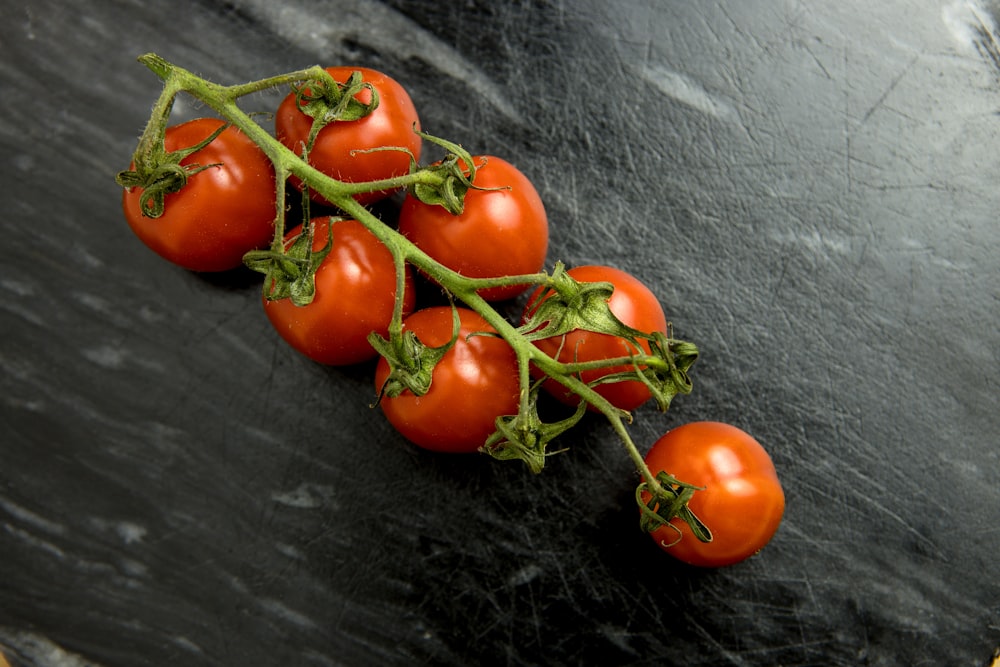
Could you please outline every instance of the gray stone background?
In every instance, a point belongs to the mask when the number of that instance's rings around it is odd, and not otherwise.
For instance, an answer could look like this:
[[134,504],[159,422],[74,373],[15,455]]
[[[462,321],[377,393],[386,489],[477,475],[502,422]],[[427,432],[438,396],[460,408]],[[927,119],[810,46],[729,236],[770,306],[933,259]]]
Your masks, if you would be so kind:
[[[184,665],[985,665],[1000,644],[1000,471],[996,393],[1000,334],[999,6],[992,2],[643,1],[603,2],[152,1],[10,2],[0,1],[0,149],[3,269],[0,277],[0,651],[17,667]],[[281,343],[260,311],[255,275],[197,276],[160,262],[131,235],[122,218],[114,174],[126,166],[160,83],[134,59],[148,50],[221,83],[237,83],[314,64],[364,64],[390,73],[409,89],[428,131],[513,161],[538,185],[552,222],[551,262],[612,264],[641,276],[658,293],[678,335],[700,344],[694,391],[664,415],[640,409],[632,434],[645,447],[671,426],[704,418],[731,422],[753,433],[771,451],[788,494],[786,518],[770,547],[744,564],[715,572],[687,568],[663,556],[635,526],[633,468],[605,423],[588,418],[537,478],[518,465],[432,455],[405,444],[371,408],[370,368],[330,369],[312,365]],[[205,113],[190,102],[177,105],[178,119]],[[278,98],[261,94],[247,103],[268,111]]]

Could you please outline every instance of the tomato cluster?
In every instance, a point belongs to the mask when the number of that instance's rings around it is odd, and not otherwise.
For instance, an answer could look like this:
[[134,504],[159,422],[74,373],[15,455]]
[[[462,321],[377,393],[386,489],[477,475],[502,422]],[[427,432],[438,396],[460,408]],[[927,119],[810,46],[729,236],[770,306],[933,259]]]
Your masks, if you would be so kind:
[[[428,197],[412,184],[401,192],[403,180],[417,171],[425,138],[415,106],[403,86],[383,73],[364,68],[330,67],[306,82],[296,84],[274,112],[274,146],[217,119],[206,118],[164,128],[159,142],[137,151],[130,170],[120,175],[126,221],[150,249],[177,265],[195,271],[226,271],[254,261],[266,266],[261,304],[280,339],[314,362],[338,366],[376,361],[373,380],[383,415],[406,439],[425,450],[456,453],[483,450],[505,420],[523,416],[538,386],[562,402],[627,415],[654,396],[656,351],[669,336],[668,320],[655,294],[635,276],[606,265],[577,266],[564,272],[574,283],[607,285],[603,306],[620,329],[586,325],[528,339],[538,351],[521,357],[481,310],[484,303],[526,298],[518,331],[531,326],[556,295],[544,279],[550,228],[542,198],[526,174],[500,156],[462,154],[428,166],[427,173],[449,169],[450,176],[428,180],[441,190]],[[717,537],[708,543],[687,535],[688,525],[668,515],[651,534],[670,554],[702,566],[729,564],[751,555],[770,539],[780,520],[785,500],[769,457],[755,440],[729,427],[700,425],[671,431],[648,452],[646,477],[663,472],[703,487],[686,506],[712,527]],[[417,303],[417,280],[433,280],[437,268],[469,280],[468,306]],[[307,167],[290,168],[274,155],[285,149],[339,184],[359,185],[348,200],[321,196]],[[370,224],[360,208],[396,196],[398,219]],[[291,184],[304,212],[303,223],[284,233],[285,183]],[[420,378],[420,358],[431,358],[427,380],[398,381],[396,366],[411,363],[414,378]],[[386,243],[386,233],[427,259],[416,273],[396,245]],[[552,364],[574,367],[569,380],[551,377]],[[642,499],[655,512],[661,503],[647,492]],[[385,350],[405,351],[400,362]],[[666,369],[682,376],[687,367]]]

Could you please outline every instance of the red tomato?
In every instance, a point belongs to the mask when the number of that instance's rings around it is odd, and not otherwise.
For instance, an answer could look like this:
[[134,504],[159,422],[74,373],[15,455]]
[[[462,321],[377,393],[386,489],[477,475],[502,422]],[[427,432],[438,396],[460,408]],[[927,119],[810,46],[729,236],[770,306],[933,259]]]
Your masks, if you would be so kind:
[[[396,277],[392,256],[386,247],[358,221],[346,220],[333,222],[333,247],[315,273],[315,298],[306,306],[297,306],[289,299],[263,300],[265,313],[276,330],[291,346],[314,361],[331,365],[345,365],[358,363],[374,358],[377,354],[366,339],[373,330],[386,337],[395,301]],[[313,248],[318,251],[326,245],[331,217],[313,219],[314,231]],[[404,315],[414,308],[415,296],[412,275],[407,267],[406,290],[404,296]],[[286,245],[302,232],[301,224],[286,235]]]
[[[209,272],[228,270],[240,266],[244,253],[268,245],[274,233],[276,187],[273,166],[264,153],[245,135],[234,127],[229,127],[205,147],[181,160],[181,166],[219,164],[191,175],[182,190],[165,196],[163,215],[157,218],[144,217],[140,204],[143,188],[137,187],[124,190],[122,202],[126,220],[133,231],[145,244],[162,257],[180,266],[194,271]],[[197,145],[220,127],[224,121],[212,118],[201,118],[168,128],[164,138],[165,149],[169,152]]]
[[737,563],[757,553],[771,540],[781,521],[785,505],[784,493],[771,458],[760,444],[747,433],[731,425],[714,422],[695,422],[673,429],[659,439],[644,458],[654,476],[663,470],[678,480],[706,488],[695,492],[687,506],[712,530],[713,539],[710,543],[698,540],[684,521],[676,518],[670,521],[681,533],[665,525],[650,534],[664,551],[687,563],[699,566],[716,567]]
[[[460,274],[475,278],[488,278],[535,273],[542,270],[546,256],[549,235],[547,217],[541,198],[528,178],[510,163],[494,156],[474,156],[475,165],[483,164],[476,172],[474,185],[484,188],[503,188],[492,190],[469,189],[465,196],[463,213],[455,216],[441,206],[426,204],[410,196],[405,199],[399,215],[399,230],[431,257]],[[524,291],[525,285],[514,285],[481,290],[480,295],[491,301],[510,299]]]
[[[581,266],[567,270],[568,275],[581,282],[609,282],[615,286],[609,304],[610,310],[621,322],[635,329],[650,333],[656,331],[666,332],[667,324],[664,312],[655,295],[640,281],[626,272],[608,266]],[[623,339],[615,336],[574,329],[563,337],[554,337],[536,341],[535,345],[544,352],[562,362],[586,362],[625,356],[635,353],[635,348]],[[651,398],[649,390],[640,380],[631,380],[595,385],[594,390],[619,409],[632,411]],[[544,389],[564,403],[575,405],[579,399],[554,380],[547,380],[543,385]],[[610,374],[632,369],[628,365],[584,372],[580,378],[588,383]],[[540,287],[526,305],[525,316],[530,315],[536,305],[533,298],[543,291]],[[642,350],[648,354],[650,349],[645,341],[641,341]]]
[[[516,414],[518,409],[519,386],[516,356],[509,345],[499,338],[487,336],[466,337],[473,332],[495,331],[480,315],[466,308],[458,308],[461,323],[458,339],[435,367],[429,392],[419,398],[407,390],[396,397],[382,397],[381,406],[389,422],[406,438],[420,447],[437,452],[464,453],[476,451],[495,430],[495,421],[498,416]],[[450,341],[453,329],[453,316],[451,306],[439,306],[419,310],[404,320],[404,329],[413,331],[422,343],[430,347],[438,347]],[[375,375],[375,387],[381,389],[389,373],[389,363],[380,358]]]
[[[385,179],[408,174],[410,166],[410,157],[406,152],[391,150],[368,152],[364,151],[385,146],[396,146],[408,148],[418,160],[421,150],[421,139],[413,130],[419,128],[419,119],[411,98],[400,84],[385,74],[371,69],[355,67],[330,67],[326,69],[337,82],[345,83],[354,71],[360,71],[364,81],[371,84],[379,96],[379,106],[368,115],[358,120],[329,122],[319,133],[309,156],[310,164],[334,179],[347,182],[361,182]],[[297,108],[294,94],[289,94],[279,105],[275,118],[276,138],[297,154],[301,155],[303,146],[309,136],[313,120]],[[368,204],[388,196],[392,191],[359,194],[355,199],[363,204]],[[367,105],[371,100],[371,92],[366,88],[354,98]],[[324,201],[320,196],[314,196],[317,201]]]

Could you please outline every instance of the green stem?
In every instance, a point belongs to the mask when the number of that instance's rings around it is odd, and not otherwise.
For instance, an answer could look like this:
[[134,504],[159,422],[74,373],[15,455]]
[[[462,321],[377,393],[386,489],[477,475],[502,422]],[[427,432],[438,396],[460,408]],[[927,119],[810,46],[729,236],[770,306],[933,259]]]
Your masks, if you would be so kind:
[[669,370],[669,365],[661,358],[650,355],[637,355],[633,357],[625,356],[614,358],[608,358],[586,362],[563,362],[563,371],[572,374],[577,374],[586,371],[625,366],[635,366],[654,368],[660,370]]

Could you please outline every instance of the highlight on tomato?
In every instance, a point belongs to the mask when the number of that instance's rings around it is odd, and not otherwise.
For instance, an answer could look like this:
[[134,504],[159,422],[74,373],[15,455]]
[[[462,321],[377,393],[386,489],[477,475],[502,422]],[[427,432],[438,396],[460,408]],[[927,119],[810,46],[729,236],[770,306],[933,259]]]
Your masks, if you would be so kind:
[[[457,308],[460,326],[455,342],[434,367],[430,389],[421,397],[407,390],[395,397],[383,396],[380,402],[384,415],[397,431],[412,443],[431,451],[453,453],[469,453],[477,451],[494,431],[497,417],[518,413],[519,383],[516,357],[511,347],[502,339],[488,335],[470,335],[479,332],[496,333],[481,315],[467,308]],[[447,344],[452,338],[454,327],[453,312],[451,306],[436,306],[418,310],[403,321],[403,328],[414,333],[423,345],[437,347]],[[380,392],[390,372],[389,363],[382,357],[376,367],[375,388]]]
[[712,541],[704,542],[696,538],[687,523],[677,518],[649,533],[660,549],[684,562],[701,567],[719,567],[738,563],[754,555],[767,545],[779,527],[785,509],[785,496],[771,457],[757,440],[741,429],[728,424],[707,421],[689,423],[673,429],[656,441],[644,459],[653,476],[662,471],[683,482],[705,488],[695,492],[688,504],[689,509],[712,531]]
[[[416,132],[420,127],[417,111],[409,95],[401,84],[386,74],[369,68],[340,66],[325,68],[337,83],[346,83],[354,72],[360,72],[363,80],[376,92],[378,105],[371,113],[355,120],[333,120],[320,130],[308,155],[308,162],[320,171],[337,180],[354,183],[380,180],[406,175],[409,171],[412,157],[419,161],[423,141]],[[295,92],[286,96],[279,105],[274,119],[276,139],[300,156],[312,130],[313,118],[299,109]],[[389,196],[392,189],[356,195],[355,199],[363,204],[369,204]],[[353,97],[366,106],[372,102],[372,89],[364,88]],[[380,150],[385,147],[400,147],[409,150]],[[313,192],[313,199],[321,203],[324,199]],[[290,181],[300,187],[300,181],[293,176]]]
[[[240,267],[244,253],[269,245],[273,237],[276,212],[276,186],[273,166],[265,154],[242,132],[230,125],[203,147],[180,160],[178,164],[188,170],[186,181],[179,191],[166,193],[162,198],[163,210],[159,217],[149,217],[152,205],[143,194],[154,185],[127,187],[123,190],[122,204],[126,221],[138,238],[158,255],[179,266],[196,272],[217,272]],[[225,125],[221,119],[201,118],[166,128],[163,147],[169,153],[197,146]]]
[[[333,246],[315,272],[315,292],[312,302],[303,306],[296,305],[288,298],[270,300],[263,296],[264,310],[273,327],[288,344],[309,358],[320,363],[339,366],[360,363],[374,358],[377,354],[366,338],[372,331],[386,336],[396,300],[396,272],[391,252],[359,221],[321,217],[312,219],[314,252],[318,252],[326,245],[332,224]],[[415,304],[415,293],[411,269],[407,268],[403,307],[404,315],[412,311]],[[300,224],[285,236],[286,248],[304,231]]]
[[[488,278],[536,273],[543,269],[548,247],[549,231],[547,216],[541,197],[529,179],[512,164],[498,157],[481,155],[471,157],[476,166],[474,186],[464,194],[464,211],[455,216],[440,205],[424,203],[410,194],[406,197],[399,213],[399,231],[430,256],[461,275],[476,278]],[[524,284],[481,289],[478,294],[490,302],[514,298],[527,288]]]
[[[641,281],[625,271],[602,265],[586,265],[568,269],[567,274],[580,282],[609,282],[615,287],[608,304],[611,311],[622,323],[637,330],[650,333],[657,331],[667,333],[667,322],[664,312],[655,294]],[[539,340],[534,343],[542,351],[563,363],[596,361],[627,356],[637,353],[636,347],[624,339],[616,336],[577,329],[564,335]],[[638,379],[596,384],[593,389],[620,410],[632,411],[651,399],[649,388]],[[574,405],[581,399],[554,380],[546,379],[542,388],[563,403]],[[630,365],[619,365],[606,368],[583,371],[579,378],[586,383],[594,382],[607,375],[635,369]],[[538,306],[543,289],[539,287],[528,301],[524,313],[524,321]],[[640,349],[647,355],[650,351],[647,341],[640,340]]]

